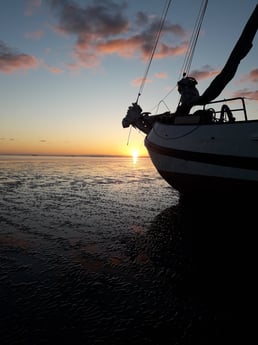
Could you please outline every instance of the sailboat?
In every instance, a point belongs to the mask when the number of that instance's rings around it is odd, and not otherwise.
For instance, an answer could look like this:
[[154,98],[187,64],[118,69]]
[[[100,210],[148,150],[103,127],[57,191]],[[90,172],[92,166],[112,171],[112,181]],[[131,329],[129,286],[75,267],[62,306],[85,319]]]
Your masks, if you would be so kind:
[[[153,163],[159,173],[170,185],[181,193],[218,192],[225,192],[236,191],[243,192],[258,191],[258,120],[249,120],[247,113],[244,97],[217,100],[218,96],[234,76],[240,62],[249,52],[252,47],[252,43],[258,27],[258,5],[256,5],[224,67],[211,83],[204,93],[200,96],[196,87],[197,81],[189,75],[184,74],[182,79],[178,83],[178,90],[181,95],[180,102],[175,113],[168,112],[158,115],[153,115],[143,112],[137,101],[129,107],[126,116],[121,123],[125,129],[131,125],[146,134],[144,142]],[[197,106],[201,108],[191,113],[191,108]]]

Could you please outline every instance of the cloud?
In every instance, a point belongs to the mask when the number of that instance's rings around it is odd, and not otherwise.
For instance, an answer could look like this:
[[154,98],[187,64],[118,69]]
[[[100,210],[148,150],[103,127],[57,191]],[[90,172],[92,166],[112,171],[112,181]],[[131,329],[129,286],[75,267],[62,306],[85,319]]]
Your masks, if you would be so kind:
[[[126,58],[139,57],[144,60],[149,59],[160,24],[160,19],[155,16],[149,16],[143,12],[138,12],[132,20],[135,23],[130,23],[129,19],[125,16],[126,2],[117,3],[112,0],[100,0],[89,5],[80,6],[76,1],[66,0],[48,0],[52,7],[56,12],[58,16],[58,24],[54,31],[63,35],[74,35],[76,39],[73,56],[78,61],[69,65],[74,66],[92,67],[98,65],[103,57],[107,55],[114,54]],[[171,24],[167,22],[164,26],[160,39],[161,39],[154,58],[160,59],[165,57],[183,54],[187,51],[187,42],[182,42],[186,37],[185,30],[179,25]],[[166,42],[166,34],[169,34],[170,38],[174,35],[176,39],[181,41],[173,44]],[[134,33],[132,28],[138,31]]]
[[39,64],[39,62],[37,58],[31,55],[16,52],[15,50],[7,46],[4,42],[0,41],[0,72],[7,73],[12,73],[16,71],[17,70],[24,70],[36,68]]
[[[152,48],[146,41],[144,36],[137,35],[129,38],[125,38],[110,40],[96,44],[95,49],[98,54],[105,55],[112,54],[116,54],[122,57],[130,58],[134,56],[138,53],[143,60],[148,60],[151,54]],[[166,57],[180,55],[186,52],[187,46],[186,42],[181,44],[183,45],[172,47],[174,46],[169,46],[165,44],[160,44],[155,54],[155,59],[161,59]]]
[[57,67],[51,66],[47,64],[45,64],[45,68],[49,71],[54,74],[60,74],[64,72],[65,71]]
[[97,44],[95,48],[97,52],[103,55],[112,54],[116,53],[116,54],[121,56],[124,57],[131,57],[133,56],[135,51],[141,46],[142,42],[142,41],[139,36],[135,36],[130,38],[124,39],[123,38],[110,40]]
[[[129,43],[135,43],[134,50],[132,50],[132,55],[138,51],[140,55],[143,60],[147,60],[150,58],[153,48],[155,39],[160,26],[160,19],[156,17],[152,18],[145,15],[145,20],[142,21],[146,24],[145,28],[143,25],[139,26],[140,32],[136,35],[131,37]],[[157,46],[154,57],[156,59],[160,59],[172,56],[175,56],[183,54],[187,51],[187,42],[183,40],[179,45],[166,43],[166,34],[169,34],[170,38],[173,34],[177,39],[179,38],[181,40],[186,38],[186,34],[182,27],[176,24],[165,23],[162,32],[160,36],[160,41]]]
[[[140,86],[142,84],[143,80],[143,78],[137,78],[133,80],[132,83],[133,86]],[[146,80],[145,78],[145,83],[151,83],[152,81],[152,79],[148,78]]]
[[65,63],[65,67],[72,72],[79,72],[81,68],[88,68],[88,69],[92,68],[96,68],[100,63],[100,59],[94,51],[85,51],[81,49],[75,48],[72,54],[73,58],[73,62]]
[[256,69],[252,70],[249,74],[249,76],[251,81],[256,83],[257,81],[258,83],[258,69]]
[[195,79],[200,80],[210,78],[215,76],[220,73],[220,70],[216,69],[213,69],[211,66],[207,65],[206,65],[201,68],[202,69],[196,70],[192,70],[189,75],[192,77],[197,78]]
[[29,32],[25,33],[25,37],[29,39],[40,39],[42,36],[43,38],[44,32],[40,30],[37,31],[31,32]]
[[155,76],[156,78],[161,79],[166,79],[167,77],[167,73],[163,72],[158,72],[160,73],[156,73]]
[[[170,46],[166,44],[162,43],[158,49],[155,55],[155,58],[160,59],[168,57],[181,55],[185,53],[187,50],[187,46],[188,46],[187,42],[183,42],[181,45],[177,46]],[[144,57],[145,59],[149,58],[149,52],[146,52],[146,56],[145,54]]]
[[35,9],[36,9],[41,6],[41,0],[27,0],[26,2],[26,6],[25,15],[28,16],[34,15],[33,14]]
[[257,83],[258,81],[258,69],[255,69],[251,70],[248,74],[243,76],[240,80],[240,82],[252,82]]
[[[137,87],[141,85],[143,81],[143,79],[144,78],[140,77],[135,79],[130,83],[134,86],[138,86]],[[167,74],[164,72],[159,72],[161,73],[156,73],[155,76],[157,79],[165,79],[167,78]],[[152,83],[153,81],[153,79],[149,78],[148,77],[145,81],[145,83]]]
[[248,98],[253,100],[258,101],[258,90],[255,90],[253,91],[246,88],[244,89],[242,89],[237,91],[233,93],[233,97],[243,97]]
[[148,23],[149,19],[149,18],[148,14],[145,13],[141,11],[139,11],[136,15],[136,24],[139,26],[146,25]]
[[85,7],[81,7],[73,1],[64,1],[52,0],[50,2],[54,8],[58,10],[60,18],[59,27],[60,30],[71,34],[72,33],[78,35],[78,40],[84,41],[92,38],[92,36],[99,37],[107,37],[111,35],[115,35],[127,30],[128,23],[122,13],[122,11],[125,6],[124,4],[117,4],[110,0],[99,0],[97,4],[95,3]]

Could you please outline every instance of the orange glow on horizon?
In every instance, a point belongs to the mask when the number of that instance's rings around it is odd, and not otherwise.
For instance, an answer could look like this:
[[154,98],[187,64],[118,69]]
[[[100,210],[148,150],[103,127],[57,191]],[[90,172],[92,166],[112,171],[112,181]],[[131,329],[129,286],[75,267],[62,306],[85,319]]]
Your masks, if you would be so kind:
[[128,141],[128,132],[117,126],[116,128],[103,126],[98,128],[84,125],[79,128],[60,128],[58,132],[54,127],[50,130],[38,128],[33,132],[33,128],[29,128],[25,131],[21,131],[19,127],[13,127],[0,136],[0,154],[13,154],[60,155],[105,155],[132,156],[133,151],[137,151],[139,156],[147,156],[148,154],[144,144],[144,135],[139,135],[137,131],[132,131],[129,142]]
[[57,144],[53,144],[47,141],[36,142],[30,141],[26,142],[19,140],[1,140],[0,145],[0,155],[16,155],[14,154],[21,155],[65,155],[110,155],[127,156],[134,157],[135,161],[139,157],[144,156],[148,156],[147,150],[145,148],[143,144],[140,149],[127,145],[123,142],[119,142],[119,145],[114,145],[114,143],[108,143],[99,145],[74,143],[74,144],[67,142]]

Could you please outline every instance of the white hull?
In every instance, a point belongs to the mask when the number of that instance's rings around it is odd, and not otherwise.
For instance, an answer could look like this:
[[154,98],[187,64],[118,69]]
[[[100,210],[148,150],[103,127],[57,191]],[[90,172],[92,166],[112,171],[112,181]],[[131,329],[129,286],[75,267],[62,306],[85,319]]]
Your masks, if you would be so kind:
[[167,124],[156,122],[145,140],[145,144],[155,167],[161,175],[168,183],[181,192],[205,191],[214,190],[251,191],[258,190],[258,120],[253,121],[241,121],[232,123],[194,124]]

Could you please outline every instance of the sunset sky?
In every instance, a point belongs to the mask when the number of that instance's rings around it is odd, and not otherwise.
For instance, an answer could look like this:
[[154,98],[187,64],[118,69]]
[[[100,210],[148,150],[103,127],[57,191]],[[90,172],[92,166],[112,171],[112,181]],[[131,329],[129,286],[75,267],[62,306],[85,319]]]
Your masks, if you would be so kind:
[[[0,98],[1,102],[0,115],[0,154],[26,153],[33,154],[131,154],[134,149],[144,154],[143,135],[133,130],[127,146],[129,130],[122,128],[121,123],[129,105],[136,100],[139,88],[139,83],[144,74],[155,37],[157,24],[167,1],[159,0],[15,0],[0,0]],[[198,88],[201,94],[218,72],[222,69],[258,0],[210,0],[207,9],[191,68],[191,74],[199,80]],[[155,113],[157,104],[177,83],[184,59],[188,41],[192,32],[202,0],[174,0],[171,4],[164,29],[139,103],[145,111],[151,111]],[[250,118],[258,118],[258,33],[252,51],[241,63],[235,78],[221,94],[221,98],[242,95],[252,99],[247,103]],[[176,89],[164,100],[173,113],[178,103],[179,97]],[[167,110],[161,106],[159,112]]]

